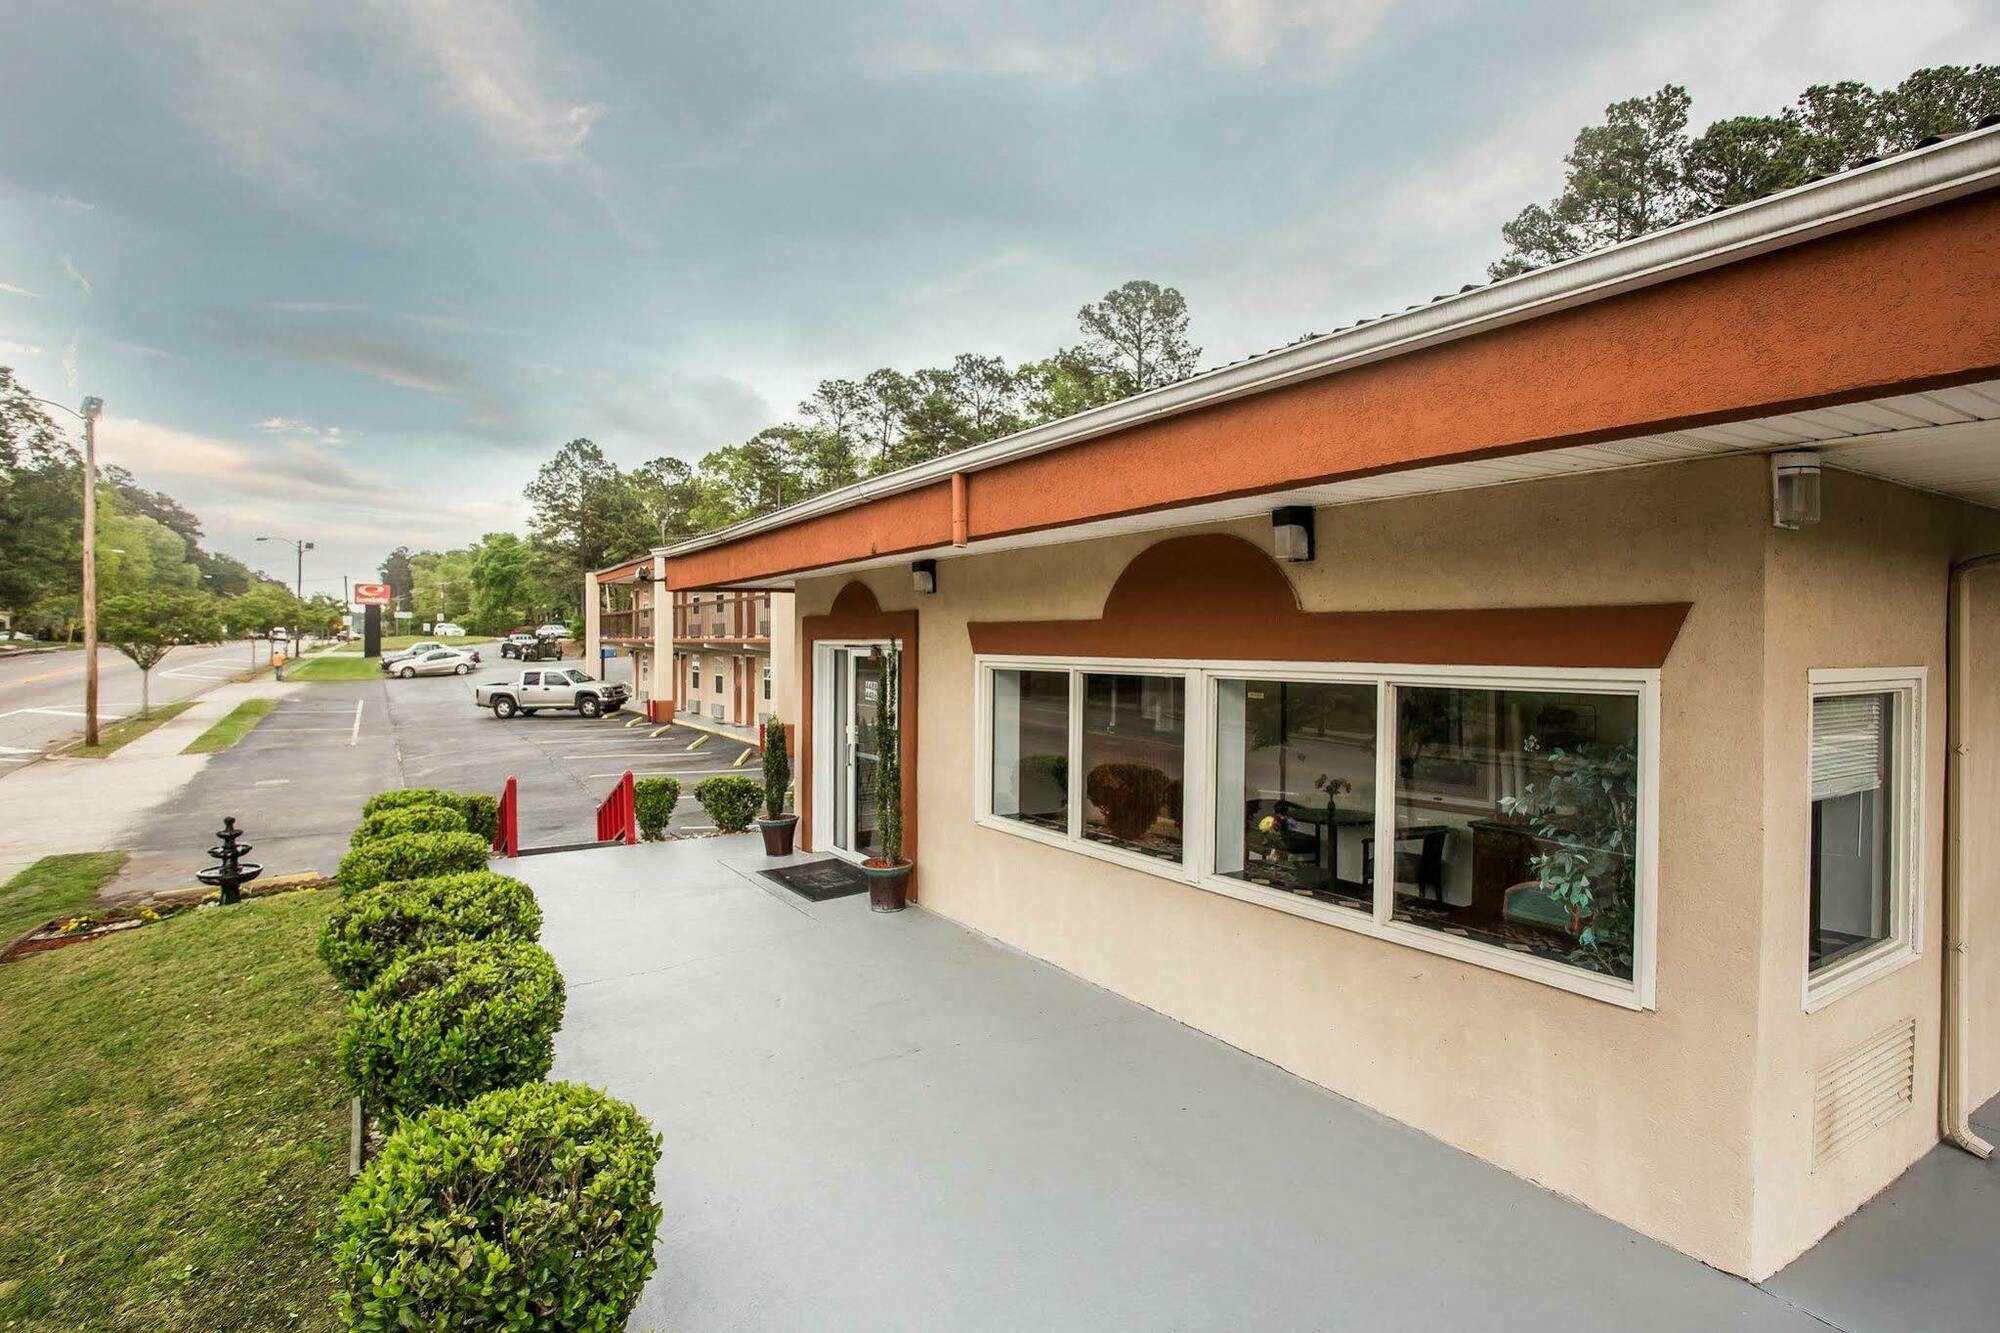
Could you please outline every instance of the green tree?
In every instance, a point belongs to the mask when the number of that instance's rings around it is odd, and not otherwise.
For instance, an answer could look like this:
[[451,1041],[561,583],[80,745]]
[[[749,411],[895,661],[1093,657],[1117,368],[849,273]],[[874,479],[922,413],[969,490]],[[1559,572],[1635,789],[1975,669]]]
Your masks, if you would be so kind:
[[399,605],[408,606],[412,588],[412,580],[410,564],[411,552],[407,546],[397,546],[383,561],[379,568],[382,579],[390,588],[393,600]]
[[1098,301],[1080,308],[1077,317],[1091,355],[1114,374],[1125,394],[1141,392],[1185,378],[1196,371],[1201,349],[1188,342],[1189,318],[1185,299],[1177,289],[1135,279],[1106,294]]
[[150,590],[111,597],[102,603],[99,616],[102,639],[133,661],[142,671],[142,717],[150,717],[150,672],[175,646],[218,642],[223,637],[214,599],[205,593]]
[[75,618],[80,579],[82,467],[80,455],[65,439],[54,422],[6,367],[0,365],[0,608],[45,632],[52,627],[68,628]]
[[1037,423],[1060,419],[1123,397],[1118,377],[1085,346],[1062,348],[1044,360],[1023,365],[1018,373],[1023,386],[1024,408],[1029,420]]
[[1812,85],[1777,116],[1746,115],[1717,120],[1691,141],[1686,133],[1689,102],[1685,89],[1670,84],[1648,97],[1626,99],[1607,108],[1605,122],[1580,129],[1570,154],[1563,191],[1547,205],[1530,205],[1501,228],[1509,252],[1488,269],[1496,279],[1562,260],[1727,206],[1737,204],[1915,146],[1925,138],[1967,129],[2000,112],[2000,66],[1933,66],[1914,71],[1893,89],[1883,93],[1854,80]]
[[561,558],[574,573],[576,586],[581,587],[583,573],[649,550],[658,539],[640,492],[626,482],[617,468],[590,439],[569,440],[540,471],[524,492],[532,507],[530,538]]
[[484,632],[502,633],[520,620],[532,620],[532,551],[528,544],[511,532],[486,533],[471,553],[470,572],[473,625]]

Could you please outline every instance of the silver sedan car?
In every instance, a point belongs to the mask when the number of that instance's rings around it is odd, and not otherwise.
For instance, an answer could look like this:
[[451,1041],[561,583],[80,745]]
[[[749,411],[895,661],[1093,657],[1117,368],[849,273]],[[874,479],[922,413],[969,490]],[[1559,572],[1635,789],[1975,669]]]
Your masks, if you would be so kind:
[[395,676],[406,679],[421,675],[466,675],[481,664],[480,655],[475,651],[439,647],[420,654],[415,654],[396,664],[391,670]]

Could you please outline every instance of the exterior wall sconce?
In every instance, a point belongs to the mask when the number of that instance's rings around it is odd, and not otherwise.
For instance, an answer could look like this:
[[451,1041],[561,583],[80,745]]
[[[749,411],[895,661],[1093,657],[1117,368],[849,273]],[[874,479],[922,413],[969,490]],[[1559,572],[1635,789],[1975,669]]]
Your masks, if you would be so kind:
[[937,587],[937,563],[933,558],[912,562],[911,569],[914,589],[917,594],[924,595],[935,594]]
[[1771,455],[1774,527],[1794,531],[1821,521],[1821,465],[1817,455],[1810,452],[1782,452]]
[[1274,556],[1277,560],[1285,562],[1309,562],[1315,557],[1315,534],[1314,511],[1310,506],[1288,506],[1272,510]]

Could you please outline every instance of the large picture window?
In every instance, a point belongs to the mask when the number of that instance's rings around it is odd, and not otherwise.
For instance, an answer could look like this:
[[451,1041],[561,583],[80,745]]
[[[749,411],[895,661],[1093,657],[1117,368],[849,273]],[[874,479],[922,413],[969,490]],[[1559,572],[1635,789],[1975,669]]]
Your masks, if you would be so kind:
[[991,698],[991,806],[993,815],[1061,832],[1068,830],[1069,698],[1069,672],[1025,670],[993,672]]
[[1817,1006],[1886,965],[1914,956],[1917,870],[1918,744],[1923,675],[1916,671],[1886,672],[1829,671],[1811,673],[1806,952],[1808,1007]]
[[1393,919],[1628,980],[1632,977],[1638,826],[1638,700],[1629,694],[1426,686],[1398,688],[1394,851],[1383,870],[1394,878]]
[[1083,710],[1081,770],[1084,775],[1083,835],[1092,840],[1173,862],[1181,862],[1184,848],[1182,828],[1186,730],[1186,681],[1180,676],[1087,673],[1083,677]]
[[1376,825],[1377,693],[1376,684],[1223,678],[1215,684],[1216,798],[1214,863],[1217,874],[1366,912],[1372,909],[1370,860]]
[[1224,894],[1636,1007],[1650,1007],[1657,674],[1651,671],[1409,670],[1342,664],[1284,665],[981,659],[980,822]]

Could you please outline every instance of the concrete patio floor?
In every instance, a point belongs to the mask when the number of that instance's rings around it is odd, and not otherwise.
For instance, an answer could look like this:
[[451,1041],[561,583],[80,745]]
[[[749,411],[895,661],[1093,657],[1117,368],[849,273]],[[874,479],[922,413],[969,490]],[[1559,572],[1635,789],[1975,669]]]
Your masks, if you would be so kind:
[[865,896],[812,905],[754,872],[770,865],[749,836],[523,858],[510,867],[534,886],[546,912],[545,938],[570,986],[555,1075],[599,1085],[639,1106],[664,1136],[658,1271],[632,1321],[633,1328],[1346,1328],[1824,1330],[1807,1303],[1717,1272],[1541,1189],[1170,1020],[921,910],[871,915]]

